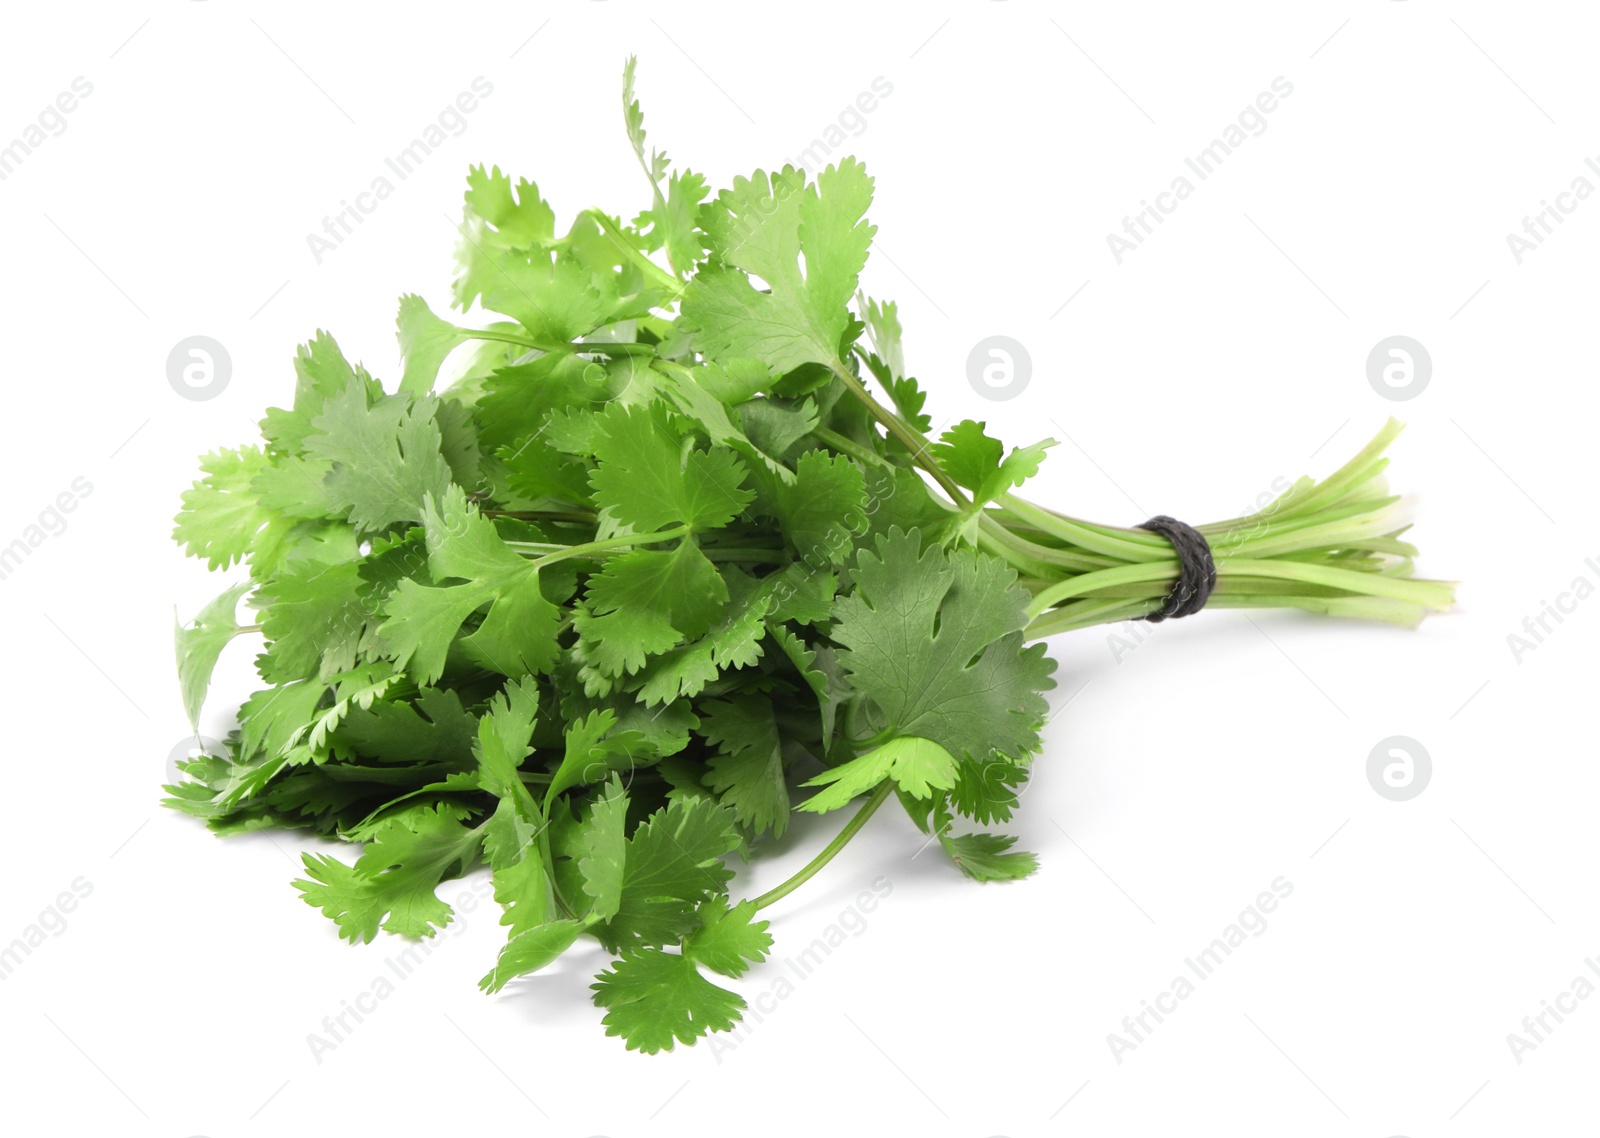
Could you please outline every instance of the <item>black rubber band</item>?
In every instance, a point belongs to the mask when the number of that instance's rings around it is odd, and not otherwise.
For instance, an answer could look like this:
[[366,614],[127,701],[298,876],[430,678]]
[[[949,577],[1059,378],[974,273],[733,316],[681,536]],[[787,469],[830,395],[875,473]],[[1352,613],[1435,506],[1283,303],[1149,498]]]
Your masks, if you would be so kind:
[[1160,534],[1170,541],[1179,559],[1180,569],[1179,576],[1161,609],[1142,618],[1153,623],[1172,618],[1190,616],[1203,609],[1216,585],[1216,569],[1210,546],[1202,534],[1187,524],[1165,515],[1158,515],[1141,524],[1139,528]]

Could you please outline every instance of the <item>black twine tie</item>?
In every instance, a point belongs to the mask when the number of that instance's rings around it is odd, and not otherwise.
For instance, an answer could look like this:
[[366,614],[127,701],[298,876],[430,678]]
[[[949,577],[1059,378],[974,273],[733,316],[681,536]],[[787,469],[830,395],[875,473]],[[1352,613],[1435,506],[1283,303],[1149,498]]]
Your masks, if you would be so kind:
[[1209,544],[1197,530],[1187,524],[1165,515],[1157,515],[1137,527],[1157,533],[1169,539],[1181,565],[1179,575],[1162,608],[1141,618],[1153,623],[1172,618],[1190,616],[1202,610],[1216,585],[1216,569]]

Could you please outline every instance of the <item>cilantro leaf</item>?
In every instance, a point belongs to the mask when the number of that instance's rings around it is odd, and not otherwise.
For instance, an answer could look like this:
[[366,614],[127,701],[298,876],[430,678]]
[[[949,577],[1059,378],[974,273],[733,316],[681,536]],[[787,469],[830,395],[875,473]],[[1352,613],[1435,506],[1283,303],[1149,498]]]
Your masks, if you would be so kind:
[[401,296],[397,322],[397,336],[400,344],[403,372],[399,386],[400,392],[424,397],[431,392],[445,358],[470,336],[467,331],[435,315],[424,299],[415,293]]
[[1037,472],[1047,449],[1056,444],[1051,439],[1027,447],[1015,448],[1003,458],[1003,445],[985,433],[985,423],[965,420],[943,433],[942,440],[931,448],[933,454],[954,481],[973,492],[975,505],[988,502],[1020,486]]
[[582,851],[577,866],[585,893],[591,901],[590,915],[600,920],[609,920],[616,915],[621,905],[628,845],[625,830],[628,799],[619,779],[613,775],[600,795],[595,798],[583,821],[579,834],[579,841]]
[[384,531],[398,522],[422,520],[422,507],[429,496],[441,497],[451,484],[451,474],[440,450],[441,436],[434,418],[436,401],[430,397],[381,396],[373,403],[361,385],[353,382],[325,402],[322,412],[312,420],[313,431],[304,440],[307,453],[334,463],[323,484],[334,504],[360,531]]
[[617,914],[594,930],[604,944],[614,950],[625,943],[655,946],[671,944],[695,926],[694,907],[709,896],[722,891],[733,874],[720,860],[740,843],[735,817],[731,811],[710,799],[678,799],[659,810],[637,828],[627,843],[624,875]]
[[705,782],[718,796],[719,800],[732,809],[739,822],[758,834],[770,829],[775,837],[781,837],[788,825],[789,803],[781,741],[771,702],[761,695],[744,694],[703,704],[701,733],[719,752],[708,760]]
[[295,456],[304,450],[304,438],[312,432],[312,418],[321,412],[326,400],[353,385],[364,386],[373,396],[382,395],[381,387],[362,369],[347,362],[333,336],[319,330],[311,340],[297,349],[294,365],[296,386],[292,409],[270,408],[261,422],[262,434],[276,452]]
[[511,677],[547,670],[557,654],[556,632],[561,619],[553,603],[543,595],[538,568],[506,545],[492,523],[468,503],[460,488],[452,485],[439,499],[429,498],[422,510],[431,576],[436,581],[460,580],[454,585],[421,585],[411,578],[403,578],[384,606],[388,617],[379,629],[398,667],[406,667],[420,683],[433,683],[442,675],[451,645],[467,618],[484,605],[490,606],[480,626],[461,641],[463,649],[484,666]]
[[[681,299],[682,322],[702,351],[712,358],[756,357],[782,373],[809,362],[828,366],[838,362],[847,330],[854,327],[848,309],[875,230],[863,217],[872,199],[873,181],[855,159],[846,159],[807,184],[804,174],[789,167],[769,177],[763,170],[741,179],[702,210],[703,227],[716,265],[695,275]],[[746,274],[758,276],[771,290],[760,292]]]
[[546,967],[570,948],[585,929],[583,923],[572,919],[558,919],[526,930],[513,936],[501,950],[494,969],[479,981],[480,988],[489,993],[499,992],[510,980]]
[[698,695],[723,672],[755,664],[763,655],[764,620],[773,602],[765,586],[731,569],[724,580],[729,600],[720,620],[698,639],[666,651],[650,660],[637,675],[639,697],[647,706],[668,703],[681,697]]
[[914,736],[898,736],[864,754],[821,773],[802,785],[827,787],[800,805],[798,809],[819,813],[841,808],[856,796],[876,787],[886,779],[892,779],[903,792],[915,798],[928,798],[937,790],[948,790],[956,780],[956,759],[943,747],[927,739]]
[[624,66],[622,99],[626,132],[631,145],[652,186],[655,205],[640,214],[635,223],[644,233],[647,251],[664,248],[676,273],[681,274],[702,257],[702,243],[697,227],[698,206],[708,192],[704,178],[687,171],[671,174],[665,195],[661,188],[661,181],[668,176],[669,159],[664,152],[653,150],[648,161],[645,156],[645,134],[642,110],[634,92],[636,58],[630,55]]
[[565,753],[547,788],[545,801],[547,810],[558,795],[574,786],[602,782],[615,772],[629,772],[649,762],[656,750],[643,733],[633,730],[616,730],[617,716],[614,710],[608,708],[595,711],[584,717],[570,721],[565,733]]
[[670,552],[642,550],[609,559],[603,571],[589,578],[586,610],[574,615],[574,626],[580,634],[587,660],[601,675],[613,677],[639,671],[648,657],[664,653],[685,639],[706,633],[728,598],[728,587],[714,566],[693,542],[685,540]]
[[729,909],[727,898],[719,897],[706,902],[700,909],[701,925],[684,940],[683,955],[712,970],[734,978],[742,976],[752,964],[765,960],[774,942],[768,932],[769,921],[754,919],[756,908],[753,901],[743,901]]
[[294,883],[306,902],[336,922],[343,937],[353,943],[371,941],[380,928],[412,937],[428,936],[449,922],[454,910],[434,894],[441,880],[463,871],[477,855],[481,842],[478,832],[467,828],[447,808],[424,808],[400,814],[380,825],[353,867],[327,855],[303,854],[307,877]]
[[312,676],[325,678],[353,667],[378,620],[360,595],[359,565],[353,560],[329,564],[307,559],[287,566],[258,589],[253,603],[262,611],[261,628],[269,644],[262,662],[262,676],[270,682],[286,682]]
[[199,462],[205,476],[182,494],[182,508],[176,519],[173,539],[184,546],[189,555],[205,559],[209,569],[226,568],[245,558],[256,544],[259,532],[270,517],[262,510],[253,483],[268,464],[266,454],[258,447],[250,446],[208,453]]
[[941,833],[940,840],[945,850],[964,874],[978,881],[1016,880],[1030,875],[1038,869],[1037,859],[1033,854],[1021,851],[1011,851],[1017,839],[1012,836],[977,833],[953,836],[947,833]]
[[831,456],[819,450],[802,455],[795,465],[795,481],[778,489],[778,504],[781,524],[785,535],[803,564],[813,571],[842,563],[850,554],[854,534],[865,529],[865,480],[860,468],[844,456]]
[[709,1032],[731,1030],[746,1004],[743,998],[706,980],[689,956],[664,952],[658,948],[645,948],[616,960],[592,985],[596,1005],[608,1010],[603,1019],[607,1036],[622,1036],[628,1049],[650,1054],[673,1049],[675,1042],[690,1043]]
[[590,476],[596,502],[619,521],[641,532],[652,532],[678,522],[699,532],[724,526],[748,506],[753,493],[743,487],[744,465],[732,451],[722,448],[703,450],[687,445],[682,428],[662,403],[637,408],[614,402],[595,418],[596,434],[592,445],[598,464]]
[[1043,644],[1023,647],[1028,594],[1015,584],[1015,573],[1004,562],[962,549],[947,553],[934,545],[923,550],[919,534],[896,529],[876,539],[876,550],[860,550],[854,568],[855,591],[835,602],[833,639],[845,647],[839,659],[854,688],[870,698],[885,732],[929,739],[960,759],[977,763],[996,753],[1014,760],[1038,749],[1038,732],[1048,708],[1041,693],[1053,686],[1054,663],[1045,656]]
[[198,720],[215,665],[223,649],[241,630],[236,617],[237,602],[251,587],[248,581],[229,589],[202,608],[188,628],[178,622],[175,631],[176,654],[184,709],[192,730],[198,733]]

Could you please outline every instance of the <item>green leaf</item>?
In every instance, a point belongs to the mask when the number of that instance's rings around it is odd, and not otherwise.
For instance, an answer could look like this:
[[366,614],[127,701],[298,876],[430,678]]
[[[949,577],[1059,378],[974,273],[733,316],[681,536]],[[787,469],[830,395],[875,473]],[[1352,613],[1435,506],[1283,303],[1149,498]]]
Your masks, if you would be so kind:
[[640,699],[649,707],[684,697],[697,695],[725,670],[753,666],[763,655],[764,618],[773,604],[765,582],[757,582],[733,569],[725,579],[729,599],[719,621],[699,639],[669,650],[650,660],[638,674]]
[[499,992],[511,979],[542,969],[562,955],[577,939],[584,929],[584,923],[569,919],[559,919],[524,931],[512,937],[500,952],[494,969],[479,981],[479,987],[489,993]]
[[646,251],[665,249],[669,262],[676,273],[681,274],[689,270],[704,257],[703,239],[697,225],[700,205],[710,190],[702,175],[685,170],[673,172],[668,178],[665,194],[658,188],[656,204],[650,209],[640,212],[634,224],[644,233]]
[[262,612],[261,627],[269,646],[262,667],[263,678],[276,683],[315,676],[324,679],[353,667],[360,651],[377,618],[359,593],[361,583],[358,564],[352,560],[329,565],[312,559],[290,564],[260,586],[252,603]]
[[854,688],[871,698],[883,731],[931,739],[962,761],[981,762],[994,753],[1015,760],[1036,750],[1047,705],[1041,693],[1053,687],[1053,664],[1041,644],[1024,646],[1028,594],[1016,584],[1015,573],[1001,560],[963,549],[947,553],[934,545],[922,550],[919,534],[896,529],[876,539],[876,550],[861,550],[854,565],[855,592],[836,601],[832,639],[845,647],[839,659]]
[[201,609],[189,628],[178,622],[175,628],[175,648],[184,709],[192,730],[198,734],[199,717],[214,668],[222,650],[240,630],[236,617],[237,602],[251,587],[248,581],[231,588],[211,601]]
[[[905,367],[902,340],[903,331],[895,302],[878,302],[859,292],[857,298],[857,310],[864,324],[876,354],[885,367],[891,380],[905,376]],[[909,418],[921,410],[920,403],[910,411]]]
[[1016,880],[1029,876],[1039,867],[1034,854],[1020,851],[1010,852],[1016,841],[1015,837],[981,833],[953,836],[945,832],[940,835],[941,845],[964,874],[978,881]]
[[1053,439],[1014,450],[1002,459],[1003,445],[985,433],[985,423],[965,420],[946,431],[931,449],[933,456],[946,473],[961,486],[973,491],[975,505],[986,503],[1020,486],[1037,472],[1047,449],[1055,444]]
[[469,214],[487,224],[486,239],[498,247],[512,249],[532,247],[550,242],[554,233],[554,211],[540,196],[537,186],[522,178],[514,189],[509,178],[496,167],[488,171],[479,164],[469,169],[465,204]]
[[400,299],[397,327],[403,370],[399,386],[401,392],[417,396],[426,396],[432,391],[440,368],[451,351],[470,337],[467,331],[435,315],[424,299],[416,294],[405,294]]
[[702,636],[723,613],[723,606],[730,597],[722,576],[693,542],[685,540],[670,552],[641,550],[608,559],[603,571],[589,578],[587,612],[579,611],[573,621],[582,639],[587,661],[603,675],[613,677],[638,671],[649,657],[668,651],[685,639]]
[[270,756],[280,755],[312,717],[327,690],[326,684],[302,679],[259,691],[248,698],[240,709],[240,741],[237,753],[243,758],[249,758],[259,750]]
[[477,718],[465,710],[458,692],[424,687],[411,702],[386,701],[376,704],[368,711],[353,711],[339,726],[338,735],[357,752],[395,763],[450,763],[463,768],[474,766],[472,754],[479,727]]
[[657,946],[673,943],[695,926],[694,907],[711,895],[722,892],[733,873],[720,859],[739,845],[740,839],[733,813],[709,799],[678,799],[651,815],[628,839],[620,904],[615,916],[595,929],[602,942],[614,949],[626,943]]
[[564,454],[543,437],[530,437],[515,444],[502,447],[496,455],[505,471],[506,482],[510,489],[530,503],[551,499],[584,507],[590,505],[591,497],[587,466],[570,455]]
[[630,772],[651,760],[657,752],[644,735],[634,730],[616,730],[617,714],[609,708],[594,711],[582,718],[572,720],[565,730],[565,749],[561,763],[553,774],[545,796],[546,810],[550,808],[559,794],[575,786],[602,782],[615,772]]
[[480,165],[470,170],[457,255],[459,270],[453,289],[454,303],[465,312],[476,300],[486,309],[512,317],[540,341],[565,344],[632,310],[617,290],[615,279],[604,279],[595,271],[601,266],[589,264],[569,249],[561,249],[553,239],[554,213],[531,182],[520,181],[513,192],[509,177],[496,168],[487,172]]
[[485,790],[503,798],[512,798],[531,817],[538,817],[538,811],[519,774],[521,764],[532,751],[531,739],[537,720],[538,701],[537,686],[530,677],[507,684],[503,690],[490,700],[486,713],[479,721],[475,754],[483,774]]
[[468,617],[484,605],[491,606],[479,628],[463,640],[463,647],[482,665],[510,677],[548,670],[559,650],[556,636],[561,617],[541,589],[538,570],[501,540],[494,526],[469,504],[460,488],[452,485],[437,501],[431,497],[422,509],[430,571],[435,581],[462,580],[456,585],[425,586],[410,578],[403,578],[384,606],[388,618],[379,629],[398,666],[407,668],[420,683],[433,683],[442,675],[452,641]]
[[950,793],[950,802],[957,812],[964,816],[985,824],[1009,819],[1019,800],[1019,788],[1028,778],[1028,768],[1025,763],[995,754],[981,760],[966,760],[961,763],[956,784]]
[[330,519],[339,513],[339,508],[325,489],[324,482],[333,469],[332,464],[323,460],[283,453],[275,456],[252,477],[251,486],[258,504],[264,511],[276,513],[286,518],[309,520]]
[[304,438],[307,452],[334,464],[323,484],[337,509],[360,531],[381,532],[398,523],[421,520],[426,499],[443,496],[451,484],[451,472],[441,452],[441,435],[434,418],[436,402],[432,397],[382,396],[369,404],[369,393],[355,381],[326,401],[320,414],[312,420],[313,432]]
[[708,192],[704,179],[687,171],[672,174],[664,196],[660,183],[667,174],[669,159],[664,152],[652,151],[648,161],[645,154],[646,135],[640,104],[634,93],[636,59],[631,55],[624,65],[623,100],[625,128],[630,143],[652,186],[654,207],[640,214],[635,223],[640,230],[647,228],[645,249],[652,251],[665,247],[674,269],[680,276],[704,255],[697,225],[698,204]]
[[362,368],[353,366],[346,360],[333,337],[320,329],[311,341],[298,347],[294,364],[296,387],[292,410],[270,408],[261,424],[263,436],[277,452],[287,455],[298,455],[303,451],[305,437],[312,432],[312,418],[321,412],[326,400],[355,383],[366,387],[375,395],[381,394],[381,389]]
[[795,481],[778,489],[781,528],[800,560],[812,573],[843,562],[850,555],[855,534],[865,530],[865,481],[860,467],[844,456],[830,456],[819,450],[804,454],[795,465]]
[[491,878],[495,900],[504,908],[499,923],[509,926],[513,936],[541,925],[550,919],[553,899],[549,873],[538,843],[542,822],[537,815],[531,816],[510,797],[502,797],[484,829],[484,852],[491,869]]
[[774,942],[767,932],[769,921],[753,919],[757,911],[753,901],[746,900],[730,909],[726,898],[718,897],[706,902],[700,909],[702,924],[685,939],[683,953],[697,963],[721,974],[736,978],[742,976],[752,964],[765,960]]
[[479,765],[481,788],[501,799],[486,826],[484,849],[491,867],[495,899],[505,908],[500,922],[511,927],[513,936],[549,921],[553,900],[548,863],[539,838],[545,829],[545,816],[519,775],[522,762],[532,753],[531,738],[536,724],[538,705],[537,687],[531,678],[510,682],[490,702],[479,722],[474,753]]
[[182,507],[175,521],[173,539],[184,547],[189,555],[205,559],[209,569],[226,568],[246,557],[257,543],[258,533],[270,518],[261,508],[252,482],[268,466],[265,454],[259,447],[249,446],[230,450],[221,450],[202,457],[199,465],[206,476],[181,495]]
[[333,689],[333,702],[326,708],[320,710],[290,736],[288,746],[293,747],[302,743],[310,750],[312,758],[319,762],[326,760],[328,737],[354,708],[369,708],[398,681],[392,666],[384,660],[362,664],[328,678],[327,683]]
[[647,948],[616,960],[610,969],[600,974],[593,986],[595,1005],[608,1010],[603,1019],[608,1036],[622,1036],[628,1049],[650,1054],[672,1049],[676,1042],[690,1043],[709,1032],[731,1030],[745,1005],[743,998],[706,980],[689,957]]
[[[762,171],[741,179],[701,210],[702,223],[714,261],[726,267],[705,268],[692,279],[681,301],[682,322],[702,351],[711,358],[756,357],[783,373],[806,363],[837,365],[847,329],[854,327],[847,305],[854,293],[875,229],[863,219],[872,198],[872,182],[856,159],[845,159],[807,184],[803,173],[788,168],[770,177]],[[757,275],[771,291],[760,292],[745,274]]]
[[353,867],[327,855],[303,854],[308,878],[294,882],[305,901],[335,921],[343,937],[353,943],[372,941],[379,928],[409,936],[429,936],[450,922],[453,909],[434,894],[441,881],[464,871],[477,854],[481,840],[477,832],[464,827],[453,813],[441,807],[411,810],[381,824]]
[[640,408],[612,402],[595,420],[597,429],[592,448],[599,463],[590,476],[596,503],[620,522],[639,532],[653,532],[675,524],[685,524],[698,532],[722,527],[743,511],[754,495],[743,487],[745,468],[735,453],[724,448],[698,449],[689,445],[682,426],[663,404],[655,402]]
[[827,787],[800,805],[797,809],[819,813],[841,808],[857,796],[875,788],[886,779],[892,779],[901,790],[915,798],[928,798],[937,790],[948,790],[955,784],[956,760],[945,748],[925,738],[901,736],[847,762],[823,772],[801,785]]
[[627,796],[619,779],[614,774],[602,792],[597,796],[581,823],[578,840],[583,852],[578,860],[578,868],[584,891],[592,901],[590,915],[600,920],[608,920],[615,916],[621,906],[627,848],[626,832]]
[[708,760],[705,780],[723,804],[733,810],[740,823],[758,834],[771,830],[775,838],[781,837],[787,827],[790,805],[782,754],[782,744],[770,699],[763,695],[745,694],[728,699],[710,701],[701,705],[701,733],[719,752]]

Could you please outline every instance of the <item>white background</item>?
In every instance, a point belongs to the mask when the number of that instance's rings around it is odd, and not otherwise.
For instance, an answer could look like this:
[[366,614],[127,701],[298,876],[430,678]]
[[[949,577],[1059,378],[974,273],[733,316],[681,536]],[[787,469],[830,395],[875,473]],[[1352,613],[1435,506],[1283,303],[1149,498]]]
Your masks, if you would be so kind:
[[[1600,999],[1588,1000],[1518,1064],[1505,1039],[1600,956],[1593,693],[1600,601],[1586,601],[1519,663],[1506,638],[1581,575],[1600,583],[1593,492],[1597,200],[1587,201],[1518,265],[1505,239],[1600,156],[1597,24],[1588,6],[1416,3],[1256,5],[560,5],[89,4],[13,12],[0,77],[0,142],[18,134],[79,75],[94,91],[0,186],[6,408],[1,546],[81,476],[94,487],[68,522],[0,584],[7,734],[0,943],[10,942],[80,876],[93,891],[0,987],[0,1098],[9,1132],[151,1135],[498,1131],[582,1135],[900,1130],[933,1134],[1503,1135],[1592,1133]],[[170,518],[203,450],[249,441],[264,407],[291,398],[293,347],[320,327],[392,384],[396,296],[416,290],[445,311],[462,175],[479,160],[534,178],[564,217],[589,204],[631,216],[648,198],[619,121],[620,67],[634,51],[651,139],[717,185],[796,155],[880,75],[894,87],[849,145],[876,176],[878,240],[863,287],[901,303],[909,360],[940,423],[979,416],[1011,443],[1060,439],[1031,495],[1080,515],[1129,525],[1159,511],[1197,522],[1238,514],[1277,477],[1331,471],[1393,412],[1411,424],[1394,451],[1393,485],[1419,497],[1421,572],[1463,581],[1459,611],[1416,630],[1219,611],[1160,628],[1119,661],[1100,629],[1056,639],[1061,705],[1015,830],[1044,868],[1017,886],[970,885],[887,812],[829,870],[775,910],[776,957],[737,986],[752,1000],[878,876],[893,888],[853,935],[736,1045],[641,1058],[603,1035],[585,987],[602,960],[570,961],[494,1000],[477,993],[501,932],[481,907],[335,1051],[313,1060],[306,1037],[383,973],[397,939],[352,949],[291,890],[298,835],[222,840],[156,805],[168,753],[185,731],[171,659],[173,604],[186,618],[227,583],[169,544]],[[1138,250],[1116,263],[1105,240],[1280,75],[1294,93]],[[479,75],[494,89],[454,136],[319,265],[305,241]],[[1294,885],[1269,922],[1119,1064],[1106,1040],[1279,875]],[[1408,403],[1383,399],[1366,381],[1368,350],[1393,333],[1418,338],[1433,357],[1431,385]],[[1433,757],[1432,782],[1411,802],[1387,802],[1366,781],[1368,751],[1389,735],[1411,736]],[[988,403],[966,381],[968,350],[995,333],[1027,346],[1033,380],[1017,400]],[[190,402],[167,385],[167,352],[193,333],[225,344],[234,373],[219,398]],[[783,879],[838,822],[805,823],[735,885],[752,893]],[[228,653],[204,725],[219,736],[250,683],[249,645]]]

